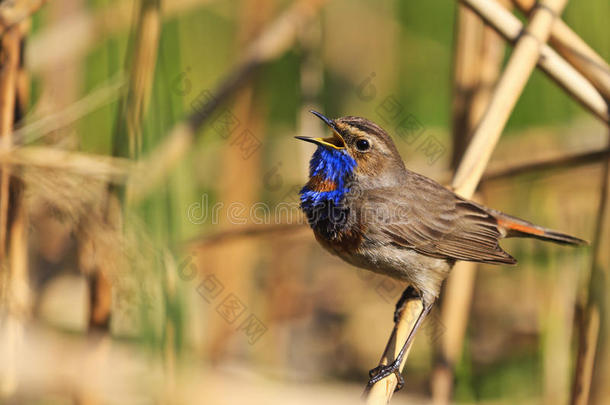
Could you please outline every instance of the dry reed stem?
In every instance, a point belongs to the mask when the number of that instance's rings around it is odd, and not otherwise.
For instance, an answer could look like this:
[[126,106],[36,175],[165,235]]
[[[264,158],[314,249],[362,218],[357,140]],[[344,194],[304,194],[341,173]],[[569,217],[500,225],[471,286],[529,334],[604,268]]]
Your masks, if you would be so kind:
[[[121,100],[118,111],[117,127],[114,132],[113,143],[113,155],[127,157],[137,160],[141,154],[142,142],[141,126],[149,101],[156,64],[156,59],[161,26],[161,5],[160,0],[140,0],[140,4],[134,25],[135,29],[131,38],[132,46],[128,51],[127,68],[129,75],[127,92]],[[109,277],[110,271],[99,262],[90,286],[91,301],[90,326],[108,328],[112,309],[113,309],[111,293],[115,287]],[[129,192],[123,194],[123,187],[119,187],[115,184],[109,187],[104,219],[108,227],[118,233],[122,231],[124,201],[122,197],[129,196]],[[88,254],[85,250],[81,249],[80,254]]]
[[171,170],[189,150],[196,134],[207,121],[215,110],[241,87],[255,69],[262,64],[278,57],[290,48],[293,43],[300,28],[314,17],[325,0],[296,0],[291,6],[278,17],[249,45],[240,61],[219,84],[209,100],[183,121],[175,125],[158,147],[145,159],[141,163],[129,181],[132,183],[130,199],[136,202],[147,196],[168,174]]
[[440,355],[433,374],[432,386],[433,404],[446,404],[450,402],[453,391],[454,377],[454,369],[461,356],[470,310],[475,282],[477,263],[462,261],[456,263],[446,281],[440,307],[441,312],[440,317],[445,332],[439,337],[440,349]]
[[[491,99],[490,104],[476,130],[455,175],[452,186],[457,193],[467,198],[471,197],[477,186],[511,112],[515,105],[540,56],[540,45],[546,42],[556,15],[560,15],[568,0],[542,0],[532,14],[532,18],[527,26],[528,35],[522,35],[518,41]],[[396,376],[390,375],[376,383],[369,392],[367,400],[369,404],[382,404],[390,402],[394,389],[387,389],[396,384]],[[416,318],[412,316],[421,312],[414,303],[420,300],[412,300],[406,306],[393,330],[412,330]],[[386,358],[395,359],[409,334],[400,335],[393,332],[387,345],[382,359]],[[404,356],[402,368],[408,356]]]
[[[113,155],[137,159],[141,149],[141,122],[146,111],[156,64],[156,58],[160,27],[160,0],[141,0],[135,17],[134,28],[125,69],[129,71],[128,88],[126,94],[121,98],[118,110],[117,127],[114,131],[112,143]],[[94,272],[89,280],[90,302],[91,308],[89,322],[90,327],[108,329],[113,308],[112,291],[117,289],[112,280],[112,263],[106,263],[102,260],[97,260],[93,265]],[[122,184],[110,183],[104,201],[102,226],[118,236],[123,232],[123,214],[122,197],[124,196]],[[97,245],[100,241],[90,237],[96,233],[84,228],[99,225],[94,221],[85,221],[82,230],[83,239],[79,241],[79,255],[81,264],[87,262],[83,257],[89,254],[88,248],[101,249]],[[87,272],[83,266],[82,271]]]
[[589,404],[589,400],[595,360],[596,349],[597,349],[601,322],[599,308],[595,305],[587,308],[584,326],[581,330],[579,341],[579,349],[576,370],[574,377],[572,395],[570,403],[574,405],[585,405]]
[[577,257],[568,258],[564,256],[560,259],[554,257],[546,273],[544,300],[539,312],[541,329],[540,338],[540,346],[542,369],[542,389],[541,402],[546,405],[564,404],[568,402],[572,369],[572,345],[574,329],[575,307],[579,287],[578,276],[581,271],[580,266],[581,262]]
[[[23,320],[29,312],[30,306],[27,266],[26,217],[23,203],[23,185],[17,178],[13,177],[9,165],[2,165],[0,177],[0,268],[8,271],[8,276],[3,275],[2,280],[7,283],[0,288],[4,293],[2,297],[6,311],[0,315],[2,333],[0,347],[7,352],[3,354],[5,366],[0,378],[0,396],[7,396],[14,392],[18,384],[16,373],[18,360],[14,355],[22,344],[23,336]],[[21,53],[21,43],[25,27],[16,25],[4,31],[0,43],[0,150],[8,150],[12,144],[12,130],[15,119],[15,110]],[[8,246],[8,256],[6,251]]]
[[610,154],[610,150],[606,148],[605,149],[589,151],[581,153],[566,155],[554,158],[546,159],[538,159],[518,165],[505,167],[486,172],[481,179],[481,183],[505,179],[524,174],[529,173],[549,170],[568,169],[589,164],[595,164],[607,158]]
[[474,132],[471,143],[455,175],[452,186],[458,194],[468,197],[474,192],[504,127],[540,56],[541,46],[547,40],[556,15],[560,14],[568,0],[548,0],[540,2],[541,6],[536,8],[526,29],[527,34],[521,36],[517,43],[505,69],[498,83],[485,115]]
[[6,151],[0,151],[0,164],[5,164],[13,166],[32,167],[36,167],[46,169],[59,170],[86,177],[95,178],[114,183],[121,183],[125,181],[134,165],[132,162],[127,159],[101,155],[88,154],[82,152],[68,151],[50,147],[35,147],[14,147]]
[[[422,301],[416,298],[407,301],[398,321],[393,329],[379,364],[384,365],[388,364],[395,359],[403,344],[405,343],[412,328],[423,308]],[[365,391],[366,401],[367,405],[384,404],[389,403],[397,384],[397,380],[396,375],[392,374],[387,377],[379,381]],[[411,344],[408,348],[400,367],[401,372],[402,372],[412,346]]]
[[550,42],[561,55],[567,60],[600,91],[606,100],[610,100],[610,67],[607,63],[560,19],[558,24],[554,25]]
[[[16,84],[16,100],[15,121],[15,125],[20,125],[21,122],[26,113],[30,102],[30,79],[29,74],[21,62],[17,73]],[[19,25],[20,29],[23,34],[20,46],[22,51],[26,45],[26,35],[31,29],[31,20],[26,20]],[[13,135],[13,144],[21,142]],[[24,57],[20,54],[20,58]]]
[[456,168],[467,146],[472,128],[472,123],[468,112],[471,107],[474,96],[480,85],[481,67],[479,59],[482,50],[485,25],[477,15],[463,5],[458,5],[456,36],[454,48],[453,75],[452,125],[453,139],[453,146],[451,167]]
[[149,102],[155,70],[161,24],[160,0],[141,0],[140,8],[135,25],[135,31],[133,37],[133,51],[130,55],[128,87],[127,93],[122,100],[119,110],[119,128],[115,133],[114,148],[120,147],[123,143],[125,138],[129,141],[127,150],[115,150],[115,156],[119,155],[128,156],[136,160],[141,153],[142,143],[142,131],[141,127]]
[[[439,348],[438,359],[432,378],[432,390],[433,402],[437,404],[445,404],[450,402],[453,389],[454,369],[461,355],[473,292],[477,265],[472,262],[457,262],[444,286],[440,317],[444,332],[437,341]],[[459,163],[469,136],[480,120],[489,103],[493,88],[499,77],[505,47],[503,39],[489,25],[480,31],[478,52],[460,53],[464,46],[456,48],[456,69],[459,69],[459,63],[478,66],[470,74],[476,77],[468,79],[476,84],[467,92],[468,100],[460,101],[464,96],[460,91],[455,94],[456,103],[465,104],[465,109],[454,110],[454,122],[462,123],[462,126],[454,126],[454,154],[454,167]],[[460,75],[455,74],[456,89],[463,88],[464,74]],[[479,23],[484,24],[472,11],[461,5],[460,7]],[[460,19],[458,23],[460,27],[464,24],[473,24],[470,20]],[[462,38],[458,36],[458,40],[468,41],[468,38]]]
[[[468,144],[469,136],[485,108],[493,85],[497,78],[498,67],[488,83],[483,80],[483,72],[494,71],[488,67],[491,54],[486,51],[494,47],[484,46],[484,42],[490,42],[490,35],[496,36],[493,42],[503,41],[471,10],[460,4],[458,8],[457,21],[457,30],[454,60],[454,77],[453,120],[453,146],[452,167],[456,168]],[[437,341],[437,360],[431,381],[431,389],[433,404],[447,404],[450,400],[453,388],[453,368],[461,348],[465,329],[476,267],[472,262],[462,262],[455,265],[444,286],[441,307],[441,316],[444,332]],[[484,87],[489,87],[488,91],[483,91]],[[482,93],[488,95],[482,97]]]
[[[13,172],[10,181],[12,205],[9,207],[11,219],[9,234],[9,264],[11,275],[12,290],[15,292],[14,301],[20,316],[26,317],[30,313],[29,279],[28,271],[27,224],[28,220],[24,198],[25,183]],[[22,52],[25,39],[30,25],[25,22],[15,23],[10,30],[16,30],[17,46],[15,50],[17,61],[14,90],[14,110],[12,113],[13,127],[25,110],[25,101],[29,92],[29,83],[27,74],[21,62],[23,57]],[[16,143],[14,139],[10,139],[12,143]]]
[[[606,123],[610,123],[610,107],[598,89],[582,74],[563,58],[547,44],[541,43],[539,58],[537,62],[542,70],[589,111]],[[461,3],[470,8],[508,40],[513,44],[523,34],[523,25],[516,17],[494,0],[461,0]]]
[[[604,244],[604,239],[610,239],[610,235],[605,227],[606,220],[610,214],[610,154],[607,154],[604,164],[600,190],[600,195],[592,253],[590,277],[588,288],[588,296],[583,319],[580,338],[578,344],[578,350],[572,390],[571,405],[588,405],[594,371],[595,357],[598,345],[600,330],[608,326],[601,324],[602,320],[601,314],[604,309],[604,303],[606,299],[604,290],[609,278],[608,269],[604,269],[601,260],[603,254],[602,250],[607,250],[608,241]],[[610,132],[608,138],[608,148],[610,151]]]
[[[14,122],[14,116],[16,97],[16,88],[19,60],[19,51],[20,37],[17,27],[7,31],[1,38],[0,63],[0,150],[8,150],[11,146],[13,142],[12,137],[12,130]],[[11,176],[9,166],[3,165],[0,170],[0,264],[4,262],[8,240],[7,238],[9,219],[9,204]]]
[[[549,41],[553,47],[581,73],[602,93],[607,100],[610,100],[610,67],[606,61],[572,30],[564,21],[559,19],[552,27],[551,34]],[[535,3],[533,0],[513,0],[513,3],[526,14],[529,14]]]

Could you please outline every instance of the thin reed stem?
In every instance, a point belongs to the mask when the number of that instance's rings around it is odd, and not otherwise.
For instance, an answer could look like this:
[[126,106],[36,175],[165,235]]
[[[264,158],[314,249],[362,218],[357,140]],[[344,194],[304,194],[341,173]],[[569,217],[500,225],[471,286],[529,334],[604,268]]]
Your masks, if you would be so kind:
[[[549,46],[545,43],[541,43],[539,58],[537,62],[540,68],[553,80],[569,94],[594,115],[606,123],[610,123],[610,109],[604,97],[589,80]],[[462,3],[474,11],[499,33],[512,43],[523,36],[523,25],[516,17],[495,1],[491,0],[461,0]]]
[[[606,99],[610,102],[610,67],[606,61],[572,30],[564,21],[559,19],[553,26],[549,40],[550,44],[585,77],[595,86]],[[514,4],[526,14],[530,13],[535,4],[535,0],[513,0]]]
[[[31,308],[27,258],[27,220],[23,198],[24,185],[14,174],[12,168],[6,164],[1,164],[0,170],[0,271],[8,271],[8,276],[4,275],[0,279],[7,284],[0,286],[0,292],[6,293],[1,297],[6,312],[0,314],[0,322],[4,330],[0,347],[7,352],[3,354],[4,369],[0,374],[0,395],[7,396],[15,392],[18,382],[16,377],[19,360],[15,354],[23,343],[23,321],[29,316]],[[0,150],[9,150],[13,142],[12,131],[16,119],[18,86],[22,44],[26,25],[18,24],[4,31],[0,41]]]
[[[607,154],[603,167],[598,208],[596,219],[596,225],[592,248],[590,277],[587,291],[588,297],[581,321],[575,372],[574,374],[571,401],[571,405],[588,405],[593,380],[595,361],[599,343],[600,332],[602,328],[604,304],[606,297],[605,287],[609,278],[608,270],[601,263],[602,249],[607,248],[610,236],[605,226],[610,210],[610,154]],[[608,148],[610,151],[610,132],[608,138]]]

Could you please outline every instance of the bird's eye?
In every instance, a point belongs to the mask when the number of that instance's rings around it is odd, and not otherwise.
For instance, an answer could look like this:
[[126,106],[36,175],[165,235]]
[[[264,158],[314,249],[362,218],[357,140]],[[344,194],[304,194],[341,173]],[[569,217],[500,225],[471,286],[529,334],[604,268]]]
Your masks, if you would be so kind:
[[364,139],[358,139],[356,143],[356,147],[359,151],[364,152],[369,150],[370,148],[370,144],[368,140]]

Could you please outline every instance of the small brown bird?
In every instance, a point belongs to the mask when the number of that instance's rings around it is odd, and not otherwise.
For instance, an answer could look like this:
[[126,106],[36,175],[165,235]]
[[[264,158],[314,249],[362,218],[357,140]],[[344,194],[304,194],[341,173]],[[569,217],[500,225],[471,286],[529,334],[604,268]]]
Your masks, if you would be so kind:
[[[399,369],[403,356],[416,331],[439,294],[442,283],[457,260],[499,264],[515,264],[516,260],[499,246],[498,240],[507,237],[530,237],[563,244],[576,245],[587,243],[580,239],[545,228],[489,208],[463,198],[429,178],[407,170],[390,136],[380,127],[367,119],[351,116],[332,120],[315,111],[310,111],[331,127],[332,135],[327,138],[296,137],[318,146],[310,162],[310,179],[301,191],[301,206],[318,242],[327,250],[353,265],[407,282],[421,297],[423,309],[399,355],[391,364],[371,370],[370,385],[394,372],[399,380],[398,389],[404,384]],[[397,313],[407,297],[404,293],[397,306]]]

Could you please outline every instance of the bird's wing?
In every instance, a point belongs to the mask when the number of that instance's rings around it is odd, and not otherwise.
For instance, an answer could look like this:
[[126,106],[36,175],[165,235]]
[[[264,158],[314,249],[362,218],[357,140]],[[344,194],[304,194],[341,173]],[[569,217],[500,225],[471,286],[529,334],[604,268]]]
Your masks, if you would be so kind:
[[364,223],[368,223],[367,232],[379,240],[392,244],[409,248],[428,256],[453,260],[514,264],[517,261],[499,246],[498,239],[503,236],[498,226],[497,219],[482,207],[458,196],[428,178],[413,173],[405,183],[399,187],[386,188],[368,191],[361,201],[361,214],[367,217]]

